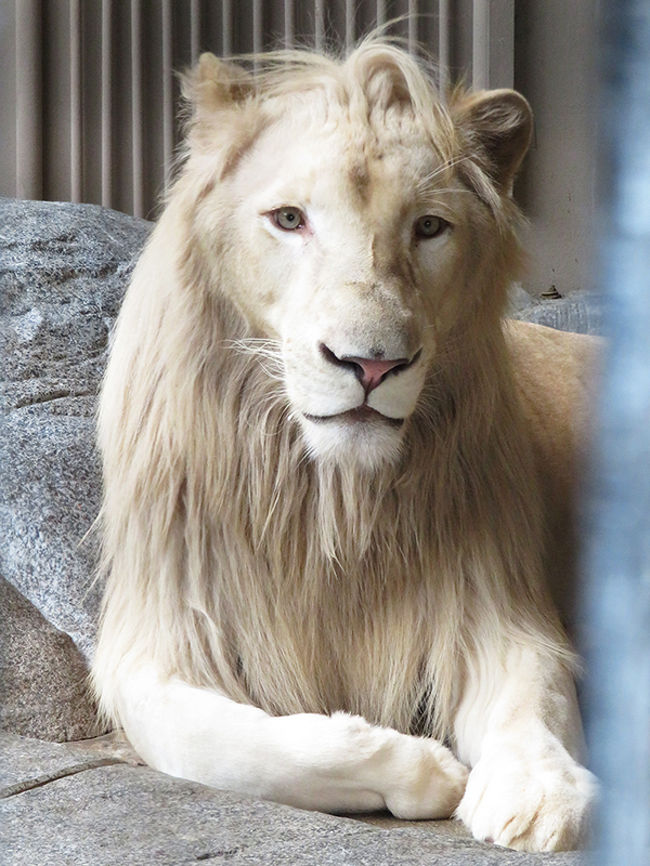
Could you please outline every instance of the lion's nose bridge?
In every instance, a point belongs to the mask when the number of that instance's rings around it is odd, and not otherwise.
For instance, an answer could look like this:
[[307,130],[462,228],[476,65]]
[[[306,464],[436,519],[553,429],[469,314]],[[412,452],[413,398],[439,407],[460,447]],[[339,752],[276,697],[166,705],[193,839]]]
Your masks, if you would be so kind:
[[354,285],[341,335],[341,342],[348,341],[349,346],[341,345],[342,354],[386,362],[409,359],[421,348],[422,340],[421,325],[422,319],[412,305],[391,286],[376,281]]

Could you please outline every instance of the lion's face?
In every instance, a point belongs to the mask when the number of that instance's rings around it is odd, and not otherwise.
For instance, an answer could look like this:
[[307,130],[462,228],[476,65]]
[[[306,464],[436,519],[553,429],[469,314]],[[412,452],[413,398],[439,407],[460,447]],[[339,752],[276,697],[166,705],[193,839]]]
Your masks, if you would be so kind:
[[414,412],[440,342],[476,302],[476,277],[495,230],[487,207],[461,181],[450,164],[435,151],[430,138],[411,110],[385,110],[380,123],[352,122],[343,107],[336,109],[312,95],[310,101],[295,99],[269,123],[240,156],[235,169],[218,185],[218,201],[207,198],[201,207],[211,209],[210,224],[219,226],[222,286],[259,335],[277,341],[281,353],[284,390],[313,456],[322,459],[350,459],[369,467],[397,459],[408,422]]
[[448,171],[434,177],[440,165],[416,124],[376,140],[369,128],[351,128],[344,123],[306,125],[293,116],[264,133],[239,167],[231,185],[235,208],[230,218],[237,241],[233,245],[239,290],[235,300],[262,334],[280,340],[286,392],[313,455],[339,457],[352,452],[363,464],[396,458],[407,420],[416,406],[443,322],[445,296],[455,283],[463,242],[464,193],[457,182],[450,190]]

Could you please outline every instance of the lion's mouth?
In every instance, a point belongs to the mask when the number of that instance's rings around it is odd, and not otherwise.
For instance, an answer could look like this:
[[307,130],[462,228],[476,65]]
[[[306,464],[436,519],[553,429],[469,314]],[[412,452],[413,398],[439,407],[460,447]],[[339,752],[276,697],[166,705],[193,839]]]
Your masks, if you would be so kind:
[[304,413],[305,418],[315,423],[324,423],[341,420],[356,423],[379,422],[385,423],[390,426],[398,428],[402,426],[404,422],[404,418],[392,418],[384,415],[366,404],[362,405],[346,411],[329,415],[320,416]]

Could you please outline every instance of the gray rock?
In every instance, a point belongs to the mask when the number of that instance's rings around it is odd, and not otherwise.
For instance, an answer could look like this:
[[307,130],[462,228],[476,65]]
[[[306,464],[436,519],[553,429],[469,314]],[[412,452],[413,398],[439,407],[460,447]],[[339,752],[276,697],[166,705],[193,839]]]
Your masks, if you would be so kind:
[[87,668],[84,658],[69,636],[48,623],[39,611],[12,586],[0,577],[0,609],[4,618],[0,634],[0,729],[56,742],[94,737],[98,732],[95,706],[88,693]]
[[142,765],[142,761],[137,757],[121,732],[115,732],[102,736],[71,743],[55,743],[11,733],[0,732],[0,800],[68,775],[98,766],[119,763],[125,763],[133,766]]
[[[43,773],[25,781],[30,784],[20,791],[16,785],[2,803],[2,846],[7,861],[15,866],[38,864],[111,866],[115,864],[173,866],[202,862],[257,866],[421,866],[427,864],[442,866],[500,866],[586,866],[586,855],[575,853],[548,855],[517,854],[450,832],[450,822],[389,822],[378,828],[359,820],[298,810],[272,803],[252,800],[160,774],[148,768],[108,762],[86,757],[86,767],[75,754],[66,765],[64,755],[71,747],[57,747],[58,756],[53,759],[50,745],[20,739],[14,745],[23,769],[25,753],[31,750]],[[11,741],[2,754],[3,761],[11,760]]]
[[71,636],[87,658],[92,653],[100,588],[92,585],[96,553],[93,539],[84,541],[98,512],[100,501],[99,467],[94,447],[94,419],[95,400],[105,362],[109,334],[134,262],[150,229],[150,223],[90,205],[29,202],[1,199],[0,204],[0,418],[0,572],[58,628]]
[[584,291],[577,291],[555,299],[536,298],[518,287],[511,297],[511,309],[509,315],[513,318],[531,322],[561,330],[589,334],[602,335],[604,326],[603,315],[604,298],[597,294]]

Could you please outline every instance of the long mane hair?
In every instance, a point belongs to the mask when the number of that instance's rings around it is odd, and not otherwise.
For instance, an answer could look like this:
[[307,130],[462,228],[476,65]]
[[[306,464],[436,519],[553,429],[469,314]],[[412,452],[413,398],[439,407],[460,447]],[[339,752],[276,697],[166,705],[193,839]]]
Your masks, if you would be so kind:
[[[420,65],[384,43],[368,42],[342,64],[300,53],[274,60],[255,75],[193,81],[195,107],[189,135],[190,154],[133,277],[117,325],[101,397],[98,425],[106,486],[101,518],[106,589],[94,674],[104,713],[119,721],[119,679],[123,668],[153,657],[163,672],[276,713],[349,711],[397,729],[447,736],[465,677],[477,675],[506,637],[570,661],[570,654],[542,585],[543,518],[531,454],[525,436],[500,323],[506,287],[519,266],[518,213],[511,200],[497,191],[477,158],[457,167],[494,213],[495,267],[480,274],[486,299],[439,348],[418,406],[408,425],[400,462],[370,470],[351,460],[334,464],[309,458],[283,387],[279,346],[255,331],[221,288],[219,244],[209,260],[194,234],[193,209],[209,184],[191,150],[200,148],[209,106],[225,99],[244,99],[250,114],[262,99],[325,85],[372,97],[373,70],[388,70],[412,101],[435,107],[440,148],[451,154],[458,149],[448,112]],[[224,140],[223,170],[236,155]]]

